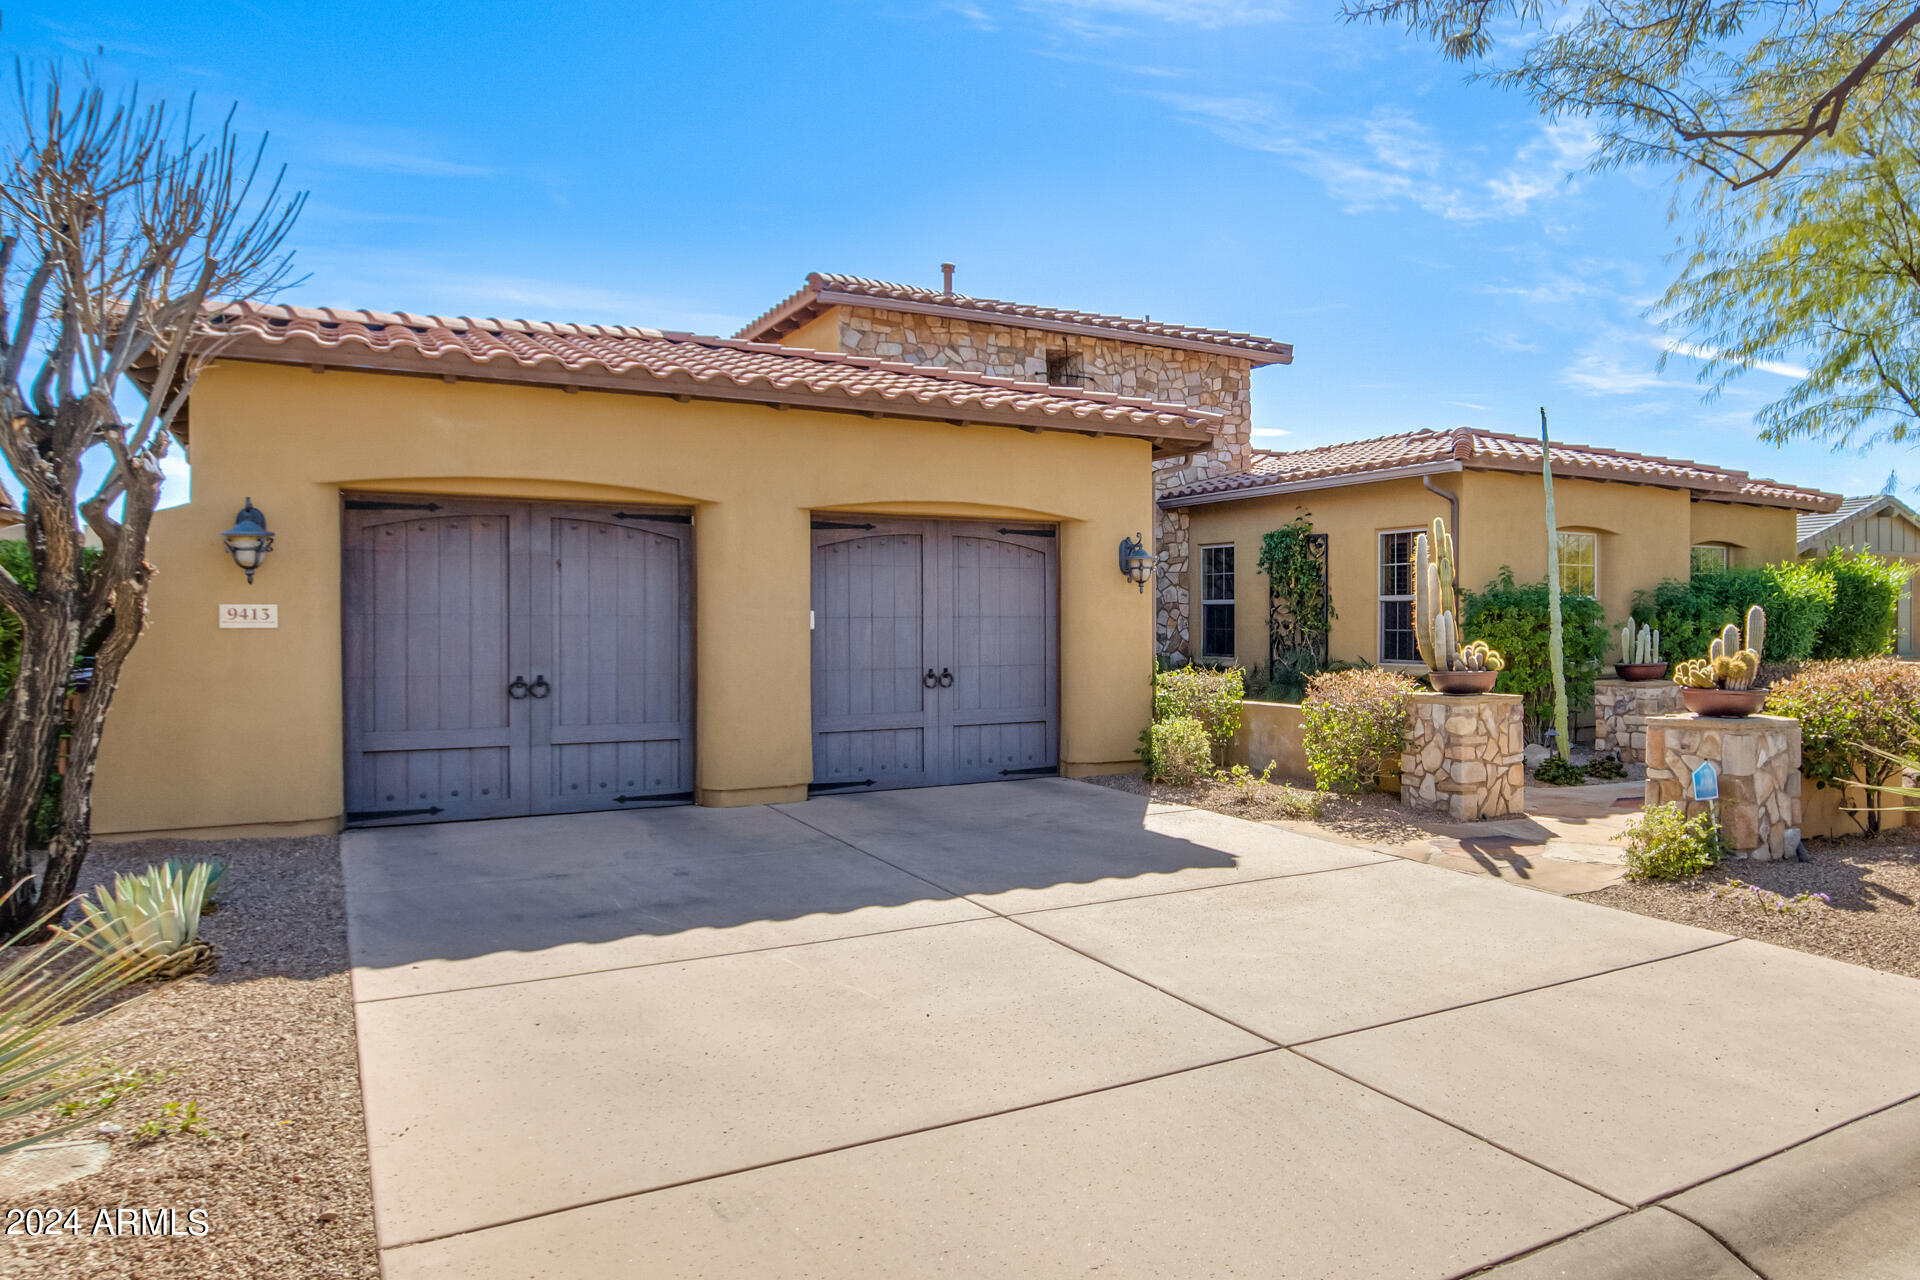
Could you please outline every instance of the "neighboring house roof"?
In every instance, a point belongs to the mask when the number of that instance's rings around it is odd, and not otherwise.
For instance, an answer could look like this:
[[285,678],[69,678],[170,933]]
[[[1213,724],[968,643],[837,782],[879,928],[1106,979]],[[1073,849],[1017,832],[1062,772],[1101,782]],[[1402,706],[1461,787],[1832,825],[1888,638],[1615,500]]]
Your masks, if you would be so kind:
[[1857,518],[1889,512],[1898,514],[1920,528],[1920,515],[1896,496],[1889,494],[1845,497],[1836,509],[1826,512],[1799,515],[1797,519],[1797,535],[1801,551],[1822,549],[1813,545],[1826,533]]
[[1018,327],[1235,356],[1256,365],[1292,362],[1292,344],[1244,333],[988,299],[846,275],[810,273],[804,287],[740,330],[737,339],[770,342],[804,325],[831,307],[845,305],[1002,323]]
[[[1173,489],[1161,497],[1160,505],[1171,508],[1461,470],[1539,472],[1542,463],[1539,440],[1463,427],[1448,431],[1424,430],[1285,453],[1257,450],[1247,470]],[[1840,504],[1839,496],[1750,477],[1747,473],[1684,460],[1655,457],[1589,446],[1555,443],[1552,448],[1554,475],[1685,489],[1701,499],[1828,512]]]
[[643,328],[528,322],[250,304],[222,308],[211,316],[208,347],[221,358],[392,373],[407,373],[753,403],[899,417],[1147,438],[1161,456],[1176,456],[1209,444],[1223,414],[1219,411],[939,368]]
[[21,523],[24,518],[22,514],[13,504],[10,498],[4,491],[0,491],[0,529]]

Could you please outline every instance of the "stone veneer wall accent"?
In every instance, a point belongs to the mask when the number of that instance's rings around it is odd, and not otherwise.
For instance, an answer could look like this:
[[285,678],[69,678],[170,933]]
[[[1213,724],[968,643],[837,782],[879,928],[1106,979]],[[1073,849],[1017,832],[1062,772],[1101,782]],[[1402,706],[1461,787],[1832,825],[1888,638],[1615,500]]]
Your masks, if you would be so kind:
[[1594,750],[1598,753],[1616,752],[1622,764],[1644,763],[1647,759],[1645,722],[1649,716],[1679,714],[1684,710],[1680,687],[1667,679],[1639,682],[1610,678],[1596,681],[1594,697],[1595,733]]
[[[1192,406],[1223,409],[1226,415],[1213,447],[1182,459],[1165,459],[1154,462],[1155,493],[1245,469],[1251,462],[1250,362],[1246,359],[1115,340],[1061,334],[1007,324],[891,311],[881,307],[843,307],[841,342],[844,353],[1044,381],[1049,353],[1068,351],[1076,358],[1087,389]],[[1156,648],[1163,654],[1185,658],[1191,653],[1188,577],[1192,567],[1188,515],[1183,511],[1158,511],[1154,546],[1161,559],[1156,571]],[[1236,566],[1242,576],[1257,572],[1251,564]]]
[[1790,718],[1758,715],[1744,718],[1718,718],[1684,714],[1658,716],[1647,719],[1647,766],[1645,804],[1680,803],[1697,813],[1700,804],[1691,798],[1691,773],[1704,759],[1715,762],[1719,775],[1719,822],[1728,847],[1739,855],[1761,861],[1795,857],[1799,840],[1802,808],[1802,743],[1800,722]]
[[1406,747],[1401,761],[1401,803],[1407,808],[1441,813],[1456,821],[1506,817],[1522,813],[1524,800],[1524,727],[1521,695],[1492,694],[1459,696],[1424,693],[1410,696]]

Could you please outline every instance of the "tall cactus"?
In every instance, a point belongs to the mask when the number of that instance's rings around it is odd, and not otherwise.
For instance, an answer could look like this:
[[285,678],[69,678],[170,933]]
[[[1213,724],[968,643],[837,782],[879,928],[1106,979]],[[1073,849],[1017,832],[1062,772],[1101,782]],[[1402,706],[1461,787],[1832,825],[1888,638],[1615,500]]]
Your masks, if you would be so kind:
[[1414,631],[1417,650],[1430,671],[1504,670],[1504,658],[1484,644],[1462,645],[1454,582],[1454,543],[1443,518],[1436,517],[1429,528],[1416,536],[1410,570],[1414,588]]

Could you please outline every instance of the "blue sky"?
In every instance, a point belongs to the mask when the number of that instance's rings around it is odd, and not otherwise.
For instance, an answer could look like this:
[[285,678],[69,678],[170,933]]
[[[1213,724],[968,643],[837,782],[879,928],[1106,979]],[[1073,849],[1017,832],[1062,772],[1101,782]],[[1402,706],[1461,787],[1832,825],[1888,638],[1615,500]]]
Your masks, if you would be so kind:
[[1584,174],[1589,138],[1581,124],[1546,125],[1522,98],[1479,84],[1396,30],[1341,23],[1336,0],[881,0],[770,4],[301,6],[97,1],[8,6],[4,43],[28,58],[94,56],[105,81],[224,109],[271,135],[270,153],[312,197],[294,240],[307,281],[285,299],[315,304],[647,325],[727,334],[823,269],[929,284],[952,259],[961,292],[1251,331],[1295,343],[1296,361],[1255,375],[1256,443],[1286,449],[1419,427],[1478,426],[1530,434],[1545,403],[1557,438],[1708,461],[1842,492],[1876,492],[1903,454],[1837,455],[1810,443],[1779,449],[1756,440],[1751,414],[1790,385],[1791,367],[1759,374],[1707,405],[1684,354],[1657,368],[1674,342],[1647,313],[1670,276],[1669,174]]

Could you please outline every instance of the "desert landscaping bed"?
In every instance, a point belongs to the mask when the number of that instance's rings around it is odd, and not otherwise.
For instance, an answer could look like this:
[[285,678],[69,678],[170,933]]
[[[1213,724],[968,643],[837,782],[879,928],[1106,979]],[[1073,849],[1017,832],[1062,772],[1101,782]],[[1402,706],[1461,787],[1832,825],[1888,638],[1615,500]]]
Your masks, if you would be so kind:
[[1137,773],[1091,776],[1081,781],[1145,797],[1156,803],[1194,807],[1252,821],[1277,821],[1312,827],[1326,837],[1349,843],[1395,846],[1428,838],[1429,832],[1405,813],[1396,794],[1375,791],[1356,794],[1317,792],[1307,783],[1289,784],[1280,780],[1252,786],[1208,779],[1186,787],[1148,781]]
[[1692,880],[1665,882],[1626,882],[1583,896],[1594,903],[1780,945],[1920,979],[1920,839],[1903,828],[1869,838],[1810,841],[1807,862],[1730,861]]
[[[224,857],[231,865],[200,935],[222,951],[217,972],[156,986],[117,1013],[112,1063],[140,1083],[70,1137],[97,1137],[100,1123],[119,1127],[101,1171],[30,1195],[0,1187],[0,1208],[79,1209],[88,1232],[0,1240],[0,1275],[99,1280],[139,1277],[379,1277],[361,1104],[337,840],[317,838],[97,846],[83,873],[88,885],[167,857]],[[93,1216],[101,1208],[172,1209],[182,1232],[191,1209],[205,1210],[206,1235],[165,1237],[92,1235]],[[180,1119],[191,1113],[206,1133],[180,1132]],[[158,1125],[166,1136],[142,1137],[142,1127]]]

